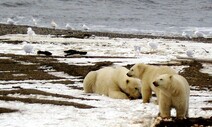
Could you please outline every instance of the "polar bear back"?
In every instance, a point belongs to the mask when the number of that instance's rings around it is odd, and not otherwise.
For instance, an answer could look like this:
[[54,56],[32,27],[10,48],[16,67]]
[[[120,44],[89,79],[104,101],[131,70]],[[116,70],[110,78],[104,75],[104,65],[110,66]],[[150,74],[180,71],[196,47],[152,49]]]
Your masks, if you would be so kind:
[[187,81],[183,76],[176,74],[172,76],[173,80],[172,78],[172,84],[177,91],[181,91],[181,94],[183,94],[183,93],[187,96],[185,97],[189,97],[190,91],[189,83]]
[[86,76],[83,81],[83,87],[85,92],[88,93],[97,93],[99,94],[108,96],[112,98],[119,99],[127,99],[131,98],[136,99],[140,97],[141,97],[140,90],[141,82],[139,79],[135,78],[129,77],[126,75],[129,70],[127,68],[123,67],[104,67],[104,68],[94,71],[89,72]]
[[97,70],[97,75],[95,85],[96,87],[94,91],[96,93],[107,95],[108,95],[108,90],[109,92],[108,88],[111,86],[116,86],[114,82],[112,81],[113,77],[113,74],[115,70],[115,68],[110,67],[106,67],[104,68],[103,68],[99,70]]
[[[104,93],[108,93],[108,88],[111,87],[115,88],[120,89],[120,86],[116,85],[119,84],[124,84],[125,80],[116,80],[119,79],[126,79],[127,77],[127,75],[126,75],[129,70],[124,67],[107,67],[103,68],[97,71],[98,74],[96,78],[97,78],[96,83],[96,88],[95,92],[102,93],[102,92]],[[104,89],[103,90],[103,86],[102,84],[106,85]]]

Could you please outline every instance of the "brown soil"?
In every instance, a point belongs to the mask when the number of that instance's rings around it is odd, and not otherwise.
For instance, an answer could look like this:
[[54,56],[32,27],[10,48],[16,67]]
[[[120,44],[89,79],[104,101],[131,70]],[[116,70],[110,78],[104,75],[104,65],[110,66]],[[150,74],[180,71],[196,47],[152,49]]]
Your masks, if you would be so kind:
[[212,125],[212,117],[208,119],[205,119],[201,117],[197,118],[191,118],[182,120],[173,118],[175,120],[169,121],[165,121],[163,120],[159,123],[161,124],[156,125],[156,127],[211,127]]
[[180,74],[186,78],[191,86],[195,86],[201,90],[212,90],[212,76],[209,76],[209,75],[205,73],[201,73],[200,70],[201,69],[203,68],[202,64],[195,61],[191,63],[190,63],[188,68],[185,68]]
[[67,106],[72,106],[76,108],[81,108],[85,109],[89,108],[93,108],[95,107],[83,104],[73,102],[61,101],[50,100],[44,99],[27,98],[12,97],[6,96],[5,96],[0,96],[0,100],[9,101],[18,101],[26,103],[31,103],[35,104],[33,103],[48,104],[60,105]]
[[[49,74],[47,72],[48,69],[53,69],[60,72],[64,72],[70,75],[75,76],[81,76],[81,78],[85,78],[84,77],[89,71],[98,69],[102,67],[103,66],[107,66],[113,64],[110,62],[101,62],[97,63],[93,66],[83,66],[69,65],[65,63],[60,63],[55,59],[52,57],[29,56],[28,56],[9,54],[0,54],[0,80],[8,81],[12,80],[16,81],[21,80],[42,80],[61,79],[63,79]],[[7,95],[10,94],[17,94],[29,95],[31,94],[36,95],[40,95],[58,97],[64,98],[71,99],[90,100],[89,99],[76,97],[65,95],[59,94],[55,94],[42,91],[33,89],[24,89],[17,85],[12,88],[17,89],[19,90],[7,90],[5,91],[1,90],[0,93],[0,100],[9,101],[19,101],[27,103],[32,103],[51,104],[58,105],[73,106],[77,108],[93,108],[95,107],[83,104],[64,101],[45,100],[32,98],[25,98],[11,97]],[[61,83],[67,85],[73,89],[77,89],[82,90],[84,89],[82,87],[72,86],[69,84],[73,84],[73,81],[66,79],[67,80],[57,81],[49,81],[52,83]],[[24,74],[19,76],[18,77],[19,74]],[[31,64],[26,64],[26,63],[30,63]],[[6,83],[3,84],[6,85]]]
[[4,108],[0,107],[0,114],[3,113],[8,113],[17,112],[19,110],[14,109]]
[[58,97],[70,99],[74,99],[89,100],[93,100],[95,99],[90,99],[75,97],[68,95],[57,94],[46,92],[40,90],[32,89],[20,89],[18,90],[7,90],[3,91],[3,90],[0,91],[0,95],[7,96],[9,94],[17,94],[17,93],[21,95],[28,95],[32,94],[37,95],[42,95],[47,96]]

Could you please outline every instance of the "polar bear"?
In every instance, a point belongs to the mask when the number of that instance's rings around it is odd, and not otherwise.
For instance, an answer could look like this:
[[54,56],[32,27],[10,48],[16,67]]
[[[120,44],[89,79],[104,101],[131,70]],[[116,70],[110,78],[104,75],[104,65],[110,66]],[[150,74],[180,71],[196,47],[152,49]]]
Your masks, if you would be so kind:
[[152,91],[154,91],[157,97],[157,100],[159,100],[159,92],[158,88],[154,87],[152,83],[155,79],[158,76],[162,74],[177,74],[176,71],[167,66],[157,66],[140,63],[138,63],[136,64],[130,68],[130,71],[126,74],[130,77],[135,77],[141,79],[142,84],[141,91],[143,102],[144,103],[149,103],[152,93]]
[[129,77],[126,75],[129,70],[127,68],[123,67],[105,67],[96,71],[92,71],[87,74],[83,81],[83,87],[85,92],[88,93],[96,93],[105,95],[115,99],[137,99],[141,97],[140,90],[141,82],[139,79],[135,78]]
[[171,109],[173,106],[176,110],[176,116],[181,119],[187,117],[188,117],[189,102],[190,90],[189,85],[187,81],[184,77],[177,74],[164,74],[159,76],[158,76],[154,82],[153,81],[154,86],[160,89],[160,93],[159,91],[160,97],[159,104],[160,116],[163,118],[170,118],[171,114]]

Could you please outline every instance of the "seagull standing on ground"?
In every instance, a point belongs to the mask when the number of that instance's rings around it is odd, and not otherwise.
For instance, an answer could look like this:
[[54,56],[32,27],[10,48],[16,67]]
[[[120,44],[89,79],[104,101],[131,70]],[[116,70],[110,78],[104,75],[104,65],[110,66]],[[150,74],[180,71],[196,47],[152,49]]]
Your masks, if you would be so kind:
[[210,31],[207,36],[207,38],[212,38],[212,31]]
[[148,44],[151,48],[153,51],[157,50],[159,44],[157,43],[159,42],[149,42]]
[[87,30],[91,29],[86,25],[84,23],[82,27],[83,29],[83,30],[87,31]]
[[65,27],[66,27],[67,30],[72,30],[73,29],[68,22]]
[[27,42],[24,41],[23,44],[24,44],[23,49],[24,50],[26,54],[28,54],[32,53],[33,49],[33,46],[32,45],[27,43]]
[[183,30],[182,37],[187,38],[192,38],[184,31]]
[[134,49],[135,53],[135,57],[139,57],[141,51],[141,47],[140,46],[136,46],[135,44]]
[[194,36],[197,37],[204,37],[205,38],[206,37],[205,34],[197,29],[194,31]]
[[27,30],[27,34],[29,38],[30,42],[31,41],[33,40],[33,36],[35,36],[36,35],[34,31],[33,31],[31,27],[28,27]]
[[7,20],[7,24],[14,25],[15,23],[15,21],[13,19],[9,18]]
[[37,26],[37,20],[36,19],[32,17],[33,25],[36,26]]
[[192,50],[188,50],[187,49],[186,54],[188,57],[193,57],[194,53],[194,51]]
[[31,27],[28,27],[27,29],[27,33],[29,36],[33,36],[36,35],[34,31],[33,31]]
[[52,28],[56,29],[58,26],[55,22],[56,21],[52,20],[51,23]]

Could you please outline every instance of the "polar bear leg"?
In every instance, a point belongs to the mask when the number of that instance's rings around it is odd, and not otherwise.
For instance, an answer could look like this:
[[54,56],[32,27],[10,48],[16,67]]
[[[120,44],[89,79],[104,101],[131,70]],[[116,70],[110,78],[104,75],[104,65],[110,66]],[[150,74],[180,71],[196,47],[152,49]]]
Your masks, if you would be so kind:
[[189,117],[189,104],[187,103],[186,111],[186,115],[184,116]]
[[171,100],[163,95],[160,95],[159,105],[160,115],[162,118],[170,118],[171,116]]
[[159,91],[160,90],[156,89],[152,91],[156,91],[155,92],[157,99],[156,101],[155,99],[155,104],[158,105],[159,103],[159,99],[160,101],[159,97],[160,93],[159,95]]
[[151,96],[152,94],[152,90],[149,88],[142,88],[141,92],[143,101],[143,103],[149,103],[150,101]]
[[189,114],[188,107],[186,113],[185,117],[189,117]]
[[129,97],[124,93],[120,91],[109,91],[109,95],[108,96],[115,99],[129,99]]
[[186,106],[182,106],[182,104],[180,107],[176,107],[176,111],[177,115],[176,113],[177,118],[184,119],[182,118],[186,117],[187,113]]

